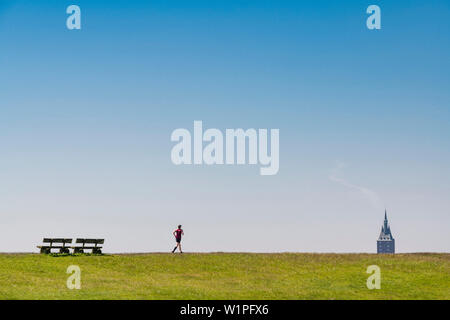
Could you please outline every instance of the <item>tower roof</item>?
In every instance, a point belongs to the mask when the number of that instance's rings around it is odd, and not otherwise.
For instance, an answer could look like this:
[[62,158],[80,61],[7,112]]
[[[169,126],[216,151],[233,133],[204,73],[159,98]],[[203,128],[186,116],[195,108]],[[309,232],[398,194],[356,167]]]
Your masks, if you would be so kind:
[[387,217],[387,211],[385,208],[385,214],[383,226],[382,226],[379,238],[378,237],[378,241],[389,241],[394,240],[394,239],[391,232]]

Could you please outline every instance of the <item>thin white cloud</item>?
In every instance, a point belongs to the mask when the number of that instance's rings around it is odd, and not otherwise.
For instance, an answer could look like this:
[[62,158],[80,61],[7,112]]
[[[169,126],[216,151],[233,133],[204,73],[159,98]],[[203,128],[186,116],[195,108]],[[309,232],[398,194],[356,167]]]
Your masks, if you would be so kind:
[[338,162],[336,167],[332,171],[332,172],[329,176],[330,180],[346,187],[357,191],[361,193],[373,206],[377,208],[381,208],[382,206],[381,198],[379,196],[376,192],[368,188],[354,184],[341,177],[340,178],[342,169],[346,167],[346,164],[342,162]]

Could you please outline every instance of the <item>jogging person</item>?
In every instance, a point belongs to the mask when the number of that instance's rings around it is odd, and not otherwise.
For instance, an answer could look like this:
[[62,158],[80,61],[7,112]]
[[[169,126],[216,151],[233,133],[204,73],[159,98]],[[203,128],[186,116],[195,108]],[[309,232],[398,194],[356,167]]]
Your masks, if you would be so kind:
[[172,253],[175,253],[176,249],[179,248],[180,253],[184,253],[182,252],[181,243],[181,239],[184,234],[184,231],[180,228],[183,226],[179,225],[178,224],[178,229],[176,229],[173,233],[174,236],[176,240],[176,244],[177,243],[175,247],[172,251]]

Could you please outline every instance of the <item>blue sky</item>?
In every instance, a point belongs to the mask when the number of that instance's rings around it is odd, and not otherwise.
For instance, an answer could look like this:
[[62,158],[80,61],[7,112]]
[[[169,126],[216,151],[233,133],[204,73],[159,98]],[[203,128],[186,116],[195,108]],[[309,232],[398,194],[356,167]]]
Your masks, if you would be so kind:
[[[33,251],[43,236],[106,237],[106,251],[167,251],[172,246],[171,230],[181,222],[186,229],[185,250],[190,251],[275,251],[374,252],[386,206],[398,251],[449,251],[450,194],[450,3],[444,1],[18,1],[0,0],[0,216],[0,251]],[[259,166],[174,166],[170,159],[170,133],[178,127],[192,130],[193,120],[202,120],[205,128],[280,128],[280,170],[276,176],[259,176]],[[67,30],[65,9],[73,3],[81,6],[82,30]],[[365,9],[372,3],[381,7],[382,30],[367,30]]]

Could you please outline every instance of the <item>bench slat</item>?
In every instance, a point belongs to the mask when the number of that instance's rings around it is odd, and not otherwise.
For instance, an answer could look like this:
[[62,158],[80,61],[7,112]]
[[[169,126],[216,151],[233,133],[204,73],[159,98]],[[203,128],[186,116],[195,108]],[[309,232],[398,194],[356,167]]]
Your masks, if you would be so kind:
[[72,243],[72,239],[66,238],[44,238],[43,241],[45,243]]
[[53,246],[37,246],[37,248],[42,248],[53,249],[68,248],[70,247],[64,246],[55,246],[51,245]]
[[104,244],[104,239],[89,239],[81,238],[77,238],[76,241],[76,243],[87,243],[100,244]]

